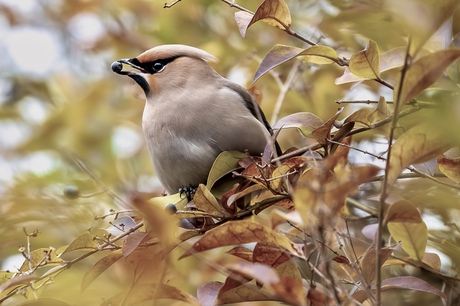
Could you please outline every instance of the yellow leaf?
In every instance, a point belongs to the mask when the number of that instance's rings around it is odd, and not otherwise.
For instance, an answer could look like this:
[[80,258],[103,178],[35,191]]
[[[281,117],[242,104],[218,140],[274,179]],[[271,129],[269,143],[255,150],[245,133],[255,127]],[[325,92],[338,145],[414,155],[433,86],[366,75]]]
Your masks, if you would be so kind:
[[425,253],[425,249],[427,244],[428,236],[428,232],[426,224],[423,222],[418,223],[396,222],[388,222],[388,228],[390,233],[394,240],[402,243],[402,247],[405,252],[413,259],[420,261],[422,260]]
[[352,73],[360,77],[370,79],[375,79],[379,78],[380,74],[380,69],[379,50],[376,42],[369,40],[368,46],[364,50],[354,54],[351,58],[349,64],[349,68]]
[[296,57],[299,57],[306,61],[316,64],[329,64],[338,61],[339,59],[336,51],[330,47],[324,46],[315,46],[305,49],[284,45],[275,45],[265,56],[255,74],[252,82],[256,82],[258,79],[269,71],[282,64]]
[[260,20],[261,20],[273,26],[280,28],[281,30],[285,30],[291,26],[291,17],[289,9],[287,5],[284,0],[264,0],[258,8],[255,13],[252,19],[248,25],[248,28],[253,24]]
[[450,158],[446,156],[442,155],[437,158],[437,163],[440,171],[449,178],[453,181],[457,183],[460,183],[460,157],[456,158]]
[[402,170],[413,163],[421,163],[430,160],[448,149],[450,145],[450,141],[446,139],[445,135],[434,126],[433,126],[423,124],[412,127],[399,137],[393,145],[391,158],[389,162],[388,182],[393,183],[397,179]]
[[247,154],[237,151],[224,151],[218,155],[214,162],[208,175],[207,184],[206,186],[210,191],[214,185],[219,179],[235,170],[239,168],[238,161],[243,158],[247,157]]

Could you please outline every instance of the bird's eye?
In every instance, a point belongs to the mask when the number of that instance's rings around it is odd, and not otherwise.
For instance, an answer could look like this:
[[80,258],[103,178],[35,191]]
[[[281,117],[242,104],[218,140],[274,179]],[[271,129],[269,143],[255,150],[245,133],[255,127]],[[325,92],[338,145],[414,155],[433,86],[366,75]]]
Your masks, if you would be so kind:
[[163,63],[159,62],[155,62],[154,64],[153,62],[152,68],[155,73],[161,72],[165,67],[166,65]]

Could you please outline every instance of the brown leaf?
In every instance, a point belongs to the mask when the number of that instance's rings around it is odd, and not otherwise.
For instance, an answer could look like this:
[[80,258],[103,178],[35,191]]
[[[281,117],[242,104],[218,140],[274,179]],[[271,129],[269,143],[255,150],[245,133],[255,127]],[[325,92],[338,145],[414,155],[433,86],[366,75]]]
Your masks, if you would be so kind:
[[223,217],[229,215],[213,195],[206,187],[205,185],[201,184],[197,188],[192,200],[196,204],[196,208],[209,214],[218,217]]
[[424,281],[419,278],[411,276],[402,276],[396,277],[386,279],[382,281],[382,291],[386,291],[392,289],[398,288],[414,290],[435,294],[439,296],[444,299],[446,299],[445,294],[440,290],[432,286],[428,283]]
[[386,212],[384,220],[385,224],[389,222],[399,222],[418,223],[423,222],[420,213],[415,206],[410,202],[406,200],[400,200],[390,205]]
[[232,255],[243,259],[250,262],[253,262],[253,251],[245,247],[239,246],[238,246],[227,252],[227,253]]
[[422,261],[422,262],[427,265],[433,269],[437,271],[440,271],[441,267],[441,261],[439,255],[435,253],[428,253],[428,252],[424,254]]
[[399,78],[396,84],[394,91],[394,101],[398,101],[401,103],[405,103],[409,101],[431,85],[443,74],[447,67],[457,59],[460,55],[460,49],[449,49],[447,50],[443,50],[430,54],[419,59],[409,66],[404,76],[404,81],[401,89]]
[[378,46],[376,42],[370,39],[368,45],[364,50],[354,54],[352,56],[349,63],[349,68],[352,73],[360,77],[370,79],[375,79],[379,78],[380,74],[380,65],[379,58],[380,56]]
[[82,280],[81,287],[81,291],[83,291],[101,274],[121,258],[123,257],[122,250],[116,250],[111,252],[96,262],[85,274]]
[[277,248],[273,248],[273,246],[269,244],[257,243],[254,249],[253,254],[253,262],[264,264],[275,268],[279,265],[289,260],[292,256],[284,251],[281,251]]
[[193,253],[200,252],[223,246],[241,244],[253,242],[261,242],[273,245],[274,249],[284,250],[292,254],[297,254],[297,252],[292,244],[286,237],[267,227],[253,222],[242,220],[244,221],[239,221],[229,222],[207,232],[187,251],[179,258],[183,258],[192,255]]
[[223,286],[219,293],[216,305],[221,305],[225,304],[255,301],[264,301],[273,300],[273,294],[262,288],[257,285],[255,281],[244,283],[239,286],[233,286],[229,289],[225,291]]
[[318,142],[320,144],[324,147],[327,143],[327,140],[330,138],[331,130],[337,118],[343,110],[343,108],[339,108],[335,115],[331,117],[328,121],[321,126],[317,128],[312,131],[312,135]]
[[[361,262],[361,270],[362,276],[366,286],[370,286],[375,279],[377,258],[375,248],[370,248],[364,256]],[[380,255],[380,262],[382,266],[390,256],[393,251],[393,248],[382,248]]]
[[356,166],[344,165],[338,166],[338,169],[334,169],[335,165],[333,157],[329,159],[317,164],[301,176],[295,187],[293,196],[295,207],[304,220],[306,226],[311,226],[318,222],[323,225],[331,225],[334,218],[338,216],[345,204],[346,195],[354,193],[359,185],[369,181],[380,169],[374,166]]

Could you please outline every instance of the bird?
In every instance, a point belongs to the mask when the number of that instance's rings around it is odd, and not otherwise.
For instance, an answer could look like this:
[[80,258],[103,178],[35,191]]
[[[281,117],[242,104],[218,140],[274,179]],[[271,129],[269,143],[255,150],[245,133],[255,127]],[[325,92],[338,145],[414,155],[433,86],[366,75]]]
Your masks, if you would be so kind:
[[[115,73],[130,77],[141,87],[145,95],[146,101],[142,117],[142,127],[155,172],[160,182],[169,194],[185,193],[188,197],[201,183],[205,184],[209,173],[215,159],[223,151],[237,150],[255,156],[260,155],[268,143],[273,132],[264,114],[250,93],[242,86],[228,80],[216,72],[208,63],[218,61],[216,57],[205,51],[195,47],[178,44],[168,44],[154,47],[133,58],[121,59],[112,63],[111,68]],[[129,71],[124,69],[124,65],[128,66]],[[279,147],[276,142],[276,149],[279,153]]]

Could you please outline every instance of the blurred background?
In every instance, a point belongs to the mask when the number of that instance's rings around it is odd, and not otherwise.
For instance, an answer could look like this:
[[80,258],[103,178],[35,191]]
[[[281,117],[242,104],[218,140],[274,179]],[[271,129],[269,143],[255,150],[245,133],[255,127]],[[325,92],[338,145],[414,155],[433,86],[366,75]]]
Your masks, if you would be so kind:
[[[221,60],[212,66],[222,75],[248,88],[252,86],[252,78],[263,56],[277,43],[305,47],[300,41],[275,28],[259,23],[250,28],[246,38],[241,37],[233,16],[237,10],[222,1],[212,0],[184,0],[169,8],[164,8],[164,1],[146,0],[0,0],[0,245],[0,267],[14,271],[24,260],[17,248],[26,244],[25,232],[40,231],[39,235],[31,240],[32,248],[67,245],[75,237],[89,228],[106,227],[105,221],[94,217],[108,213],[110,209],[121,210],[127,208],[129,195],[133,192],[163,193],[162,189],[154,174],[141,131],[141,119],[144,103],[143,93],[134,82],[111,71],[110,65],[114,60],[133,57],[156,45],[171,43],[187,44],[206,50]],[[342,55],[362,49],[370,37],[379,43],[382,52],[403,44],[397,26],[380,15],[380,1],[346,1],[300,0],[288,1],[295,30],[311,40],[332,45],[346,45]],[[336,99],[377,99],[381,95],[391,99],[392,93],[378,84],[368,83],[357,89],[349,84],[337,86],[333,83],[344,71],[335,65],[316,67],[302,64],[281,109],[280,117],[299,111],[310,111],[325,121],[337,111]],[[82,262],[68,274],[59,276],[58,285],[50,286],[47,295],[63,295],[62,287],[70,298],[77,297],[83,303],[101,302],[105,292],[111,296],[115,287],[122,284],[124,276],[114,271],[104,276],[82,297],[79,293],[80,280],[92,262]],[[278,80],[284,80],[293,64],[287,63],[271,74],[264,76],[255,84],[260,95],[262,108],[270,119],[280,90]],[[206,276],[205,271],[193,271],[184,277],[183,283],[191,292]],[[254,12],[261,1],[240,0],[238,4]],[[293,144],[292,138],[284,137],[281,141],[285,148]],[[459,18],[454,18],[453,30],[459,32]],[[448,203],[456,198],[444,194]],[[195,278],[196,284],[186,281]]]

